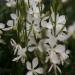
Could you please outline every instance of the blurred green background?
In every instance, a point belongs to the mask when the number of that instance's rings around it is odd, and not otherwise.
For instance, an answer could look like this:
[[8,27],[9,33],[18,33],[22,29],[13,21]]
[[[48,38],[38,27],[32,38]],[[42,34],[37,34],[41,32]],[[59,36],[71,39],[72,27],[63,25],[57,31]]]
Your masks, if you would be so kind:
[[[12,60],[13,55],[13,51],[11,51],[10,38],[13,37],[14,34],[16,37],[15,32],[11,33],[12,31],[10,33],[8,32],[3,34],[5,35],[2,35],[2,38],[8,43],[4,45],[2,44],[0,44],[0,75],[25,75],[23,70],[24,70],[22,66],[22,65],[18,63],[17,65],[17,63],[13,63]],[[70,61],[69,65],[65,65],[62,69],[62,75],[75,75],[75,37],[71,37],[68,41],[67,46],[71,51],[70,58],[69,63]],[[67,24],[68,26],[73,24],[74,21],[75,23],[75,0],[70,0],[67,2],[62,4],[61,3],[62,7],[60,11],[61,14],[65,14],[66,16],[67,22],[66,26]],[[7,20],[10,19],[10,15],[9,14],[14,11],[13,10],[13,9],[6,7],[5,2],[4,4],[3,0],[1,0],[0,3],[0,22],[2,22],[6,24]],[[45,7],[44,11],[47,11],[49,8],[48,4],[50,3],[50,0],[46,0],[44,1]],[[22,68],[20,68],[21,66]],[[18,68],[18,72],[17,70]],[[7,37],[8,36],[10,37]]]

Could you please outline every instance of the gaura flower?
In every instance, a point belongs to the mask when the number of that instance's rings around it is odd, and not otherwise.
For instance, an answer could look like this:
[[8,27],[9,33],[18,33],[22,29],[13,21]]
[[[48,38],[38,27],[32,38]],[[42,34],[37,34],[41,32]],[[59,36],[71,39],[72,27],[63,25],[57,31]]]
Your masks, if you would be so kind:
[[57,44],[57,41],[55,37],[51,35],[52,36],[48,39],[46,39],[44,43],[45,43],[44,46],[47,52],[48,52],[48,56],[47,61],[50,60],[51,63],[56,64],[60,64],[61,62],[62,66],[66,60],[67,59],[69,58],[68,54],[65,52],[67,51],[64,45]]
[[13,13],[11,14],[10,15],[12,19],[13,20],[9,20],[8,19],[7,24],[8,27],[1,30],[7,31],[12,29],[16,29],[17,27],[16,23],[17,25],[17,15]]
[[12,61],[18,61],[19,60],[23,63],[25,63],[26,55],[26,50],[27,52],[26,48],[22,48],[19,44],[15,44],[17,43],[12,39],[11,40],[11,44],[14,48],[15,50],[14,51],[14,55],[17,54],[17,58],[16,56]]
[[28,13],[34,16],[32,17],[38,18],[40,13],[39,8],[35,6],[34,8],[30,8],[28,12],[30,12]]
[[[56,15],[56,31],[55,32],[56,32],[56,36],[60,31],[63,28],[63,30],[62,31],[66,31],[67,30],[66,27],[63,26],[65,25],[66,22],[65,16],[63,15],[62,16],[59,16],[59,14]],[[54,24],[55,23],[55,19],[54,18],[55,18],[54,13],[51,14],[51,19],[49,19],[49,17],[44,18],[41,23],[42,23],[42,27],[45,27],[45,28],[52,29],[52,31],[55,24]],[[48,23],[47,20],[49,20]],[[63,27],[64,27],[64,28]]]
[[51,37],[50,38],[45,40],[44,43],[44,48],[47,53],[47,56],[45,62],[48,63],[46,62],[50,61],[51,65],[49,69],[49,73],[54,67],[54,69],[59,71],[61,74],[61,70],[58,65],[62,64],[62,66],[69,57],[69,55],[67,55],[71,52],[68,50],[66,50],[65,46],[60,44],[57,44],[57,41],[55,37],[51,35]]
[[43,74],[44,72],[42,67],[38,67],[37,69],[37,67],[39,63],[38,62],[38,58],[36,57],[32,60],[32,64],[28,61],[26,64],[28,70],[29,70],[26,75],[34,75]]

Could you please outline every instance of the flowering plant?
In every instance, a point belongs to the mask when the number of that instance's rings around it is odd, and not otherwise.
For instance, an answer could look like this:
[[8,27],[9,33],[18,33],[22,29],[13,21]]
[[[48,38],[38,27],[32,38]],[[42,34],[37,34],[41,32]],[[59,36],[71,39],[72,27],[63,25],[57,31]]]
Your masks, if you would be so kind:
[[[13,62],[21,63],[25,67],[27,71],[26,75],[37,75],[41,74],[45,75],[50,73],[52,71],[57,75],[59,71],[60,75],[62,72],[60,66],[64,66],[69,58],[70,51],[65,45],[65,41],[73,34],[75,30],[72,27],[74,26],[67,28],[66,25],[66,19],[65,15],[60,15],[58,8],[59,8],[59,0],[55,1],[56,0],[51,1],[51,4],[49,6],[49,12],[48,10],[45,14],[43,11],[45,7],[43,0],[6,0],[6,5],[10,8],[14,8],[15,10],[15,12],[10,14],[11,20],[8,20],[7,22],[7,26],[4,25],[6,24],[0,23],[0,27],[1,31],[6,32],[11,31],[15,31],[16,35],[16,37],[14,38],[12,37],[10,41],[11,46],[14,51],[13,53],[15,57],[12,59],[12,63]],[[3,42],[5,41],[1,40],[2,43],[5,43]],[[32,60],[32,64],[31,62]],[[71,30],[72,29],[74,30]]]

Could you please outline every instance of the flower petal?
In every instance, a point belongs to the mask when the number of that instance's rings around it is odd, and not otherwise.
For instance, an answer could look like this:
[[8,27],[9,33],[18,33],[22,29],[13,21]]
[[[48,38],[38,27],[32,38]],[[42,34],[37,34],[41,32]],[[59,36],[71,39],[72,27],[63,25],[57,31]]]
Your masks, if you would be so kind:
[[32,64],[33,68],[36,68],[38,64],[38,58],[37,57],[33,59]]
[[28,62],[26,64],[28,70],[31,70],[31,64],[32,63]]
[[65,46],[63,45],[57,45],[55,49],[55,50],[57,53],[61,53],[65,52]]
[[65,16],[63,14],[62,16],[58,16],[58,18],[57,23],[61,24],[65,24],[66,22]]
[[43,68],[37,68],[35,71],[39,74],[43,74],[44,72]]
[[17,15],[13,13],[11,14],[10,15],[13,20],[15,20],[17,19]]
[[14,27],[10,27],[2,29],[4,31],[8,31],[12,29]]
[[49,43],[52,49],[56,44],[57,40],[53,35],[50,35],[49,39]]
[[11,61],[17,61],[22,57],[19,56],[15,58]]
[[12,27],[13,25],[13,20],[8,20],[7,25]]
[[29,73],[28,71],[26,75],[33,75],[32,71],[29,71]]

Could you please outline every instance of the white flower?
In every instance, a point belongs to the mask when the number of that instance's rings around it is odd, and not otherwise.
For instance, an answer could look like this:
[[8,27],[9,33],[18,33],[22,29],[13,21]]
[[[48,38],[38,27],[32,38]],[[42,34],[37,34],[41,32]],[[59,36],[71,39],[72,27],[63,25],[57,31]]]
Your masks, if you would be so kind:
[[12,61],[16,61],[21,60],[22,63],[25,63],[26,55],[26,48],[22,48],[19,44],[15,44],[17,43],[12,39],[11,40],[11,45],[13,46],[15,50],[14,51],[14,55],[17,54],[17,58],[16,56]]
[[28,70],[29,70],[26,75],[34,75],[43,74],[43,68],[39,67],[40,68],[36,68],[38,65],[38,58],[34,58],[32,61],[32,66],[31,63],[28,61],[26,64]]
[[50,37],[46,39],[44,39],[44,48],[47,52],[48,53],[48,57],[46,59],[46,63],[49,59],[51,63],[54,64],[58,64],[62,63],[63,64],[64,63],[67,58],[68,60],[69,55],[68,57],[68,53],[67,55],[65,48],[66,49],[64,45],[57,44],[57,38],[51,35],[50,36]]
[[35,1],[36,0],[29,0],[30,7],[34,8],[37,4]]
[[36,18],[38,18],[40,13],[39,8],[35,6],[35,7],[32,8],[34,9],[30,8],[28,12],[30,12],[28,13],[32,15]]
[[68,60],[69,57],[65,50],[65,46],[63,45],[56,45],[56,47],[48,49],[47,51],[48,53],[48,57],[46,59],[46,63],[49,59],[51,63],[54,64],[60,64],[61,63],[63,65],[67,58]]
[[[53,68],[56,69],[61,73],[61,69],[57,66],[60,64],[62,64],[63,65],[65,61],[69,58],[69,55],[67,55],[71,52],[68,50],[64,50],[66,49],[64,45],[60,45],[59,43],[59,46],[56,42],[56,41],[53,40],[53,43],[51,40],[51,43],[49,43],[50,41],[49,40],[45,40],[44,48],[45,46],[44,50],[45,48],[47,52],[47,56],[45,62],[48,63],[46,62],[50,61],[52,65],[50,66],[49,71],[50,72]],[[52,45],[51,46],[51,44],[52,44]]]
[[[59,14],[56,15],[56,36],[59,33],[62,28],[64,29],[62,31],[66,31],[67,30],[66,27],[63,26],[65,25],[66,22],[65,16],[63,15],[62,16],[59,16]],[[55,16],[54,16],[54,13],[51,14],[52,21],[49,19],[49,17],[47,17],[42,20],[42,27],[45,27],[45,28],[52,29],[53,30],[54,23],[55,21],[54,18]],[[46,21],[46,20],[49,20],[49,22]],[[64,28],[63,27],[64,27]]]
[[32,17],[38,18],[40,14],[39,7],[37,6],[37,2],[34,0],[29,0],[30,8],[28,9],[28,13],[32,15],[34,16]]
[[5,0],[7,1],[6,5],[9,7],[14,7],[16,5],[16,1],[14,0]]
[[17,15],[12,13],[11,15],[10,13],[10,15],[13,20],[8,20],[7,22],[7,26],[9,27],[2,29],[5,31],[12,30],[10,29],[15,29],[15,31],[17,27],[16,23],[17,25]]

